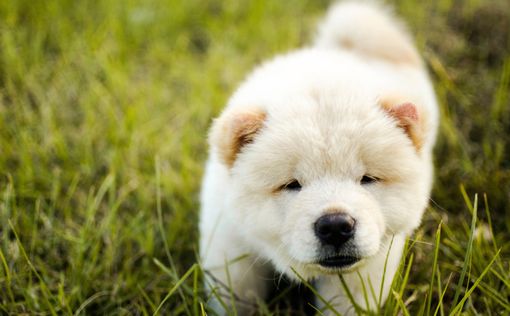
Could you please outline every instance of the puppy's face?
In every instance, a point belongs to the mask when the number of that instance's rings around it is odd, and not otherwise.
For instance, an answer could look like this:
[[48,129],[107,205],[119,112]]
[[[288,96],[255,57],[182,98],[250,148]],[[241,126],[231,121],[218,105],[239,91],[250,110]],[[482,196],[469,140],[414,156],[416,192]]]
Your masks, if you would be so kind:
[[311,99],[294,102],[292,106],[278,105],[262,108],[229,108],[215,124],[211,137],[212,147],[228,169],[230,182],[227,199],[228,216],[237,224],[242,236],[264,257],[272,261],[278,270],[293,276],[292,268],[306,279],[321,273],[332,273],[354,269],[379,251],[384,243],[390,242],[393,234],[409,232],[419,224],[428,193],[425,168],[420,157],[420,118],[413,104],[382,105],[373,100],[350,98],[346,101],[339,98],[317,100]]

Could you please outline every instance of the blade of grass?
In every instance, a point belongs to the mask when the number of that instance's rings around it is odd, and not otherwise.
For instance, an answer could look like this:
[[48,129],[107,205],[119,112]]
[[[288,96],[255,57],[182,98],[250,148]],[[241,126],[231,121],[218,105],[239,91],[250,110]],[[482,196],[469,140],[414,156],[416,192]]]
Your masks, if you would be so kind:
[[[510,301],[495,289],[481,282],[479,288],[488,293],[485,293],[485,298],[490,297],[492,302],[493,301],[494,301],[504,308],[506,311],[510,313]],[[492,267],[491,270],[492,272]]]
[[[407,265],[402,282],[398,293],[398,297],[402,298],[405,290],[407,286],[411,269],[414,259],[414,254],[411,254],[408,261]],[[397,315],[398,313],[398,309],[395,309],[394,315]],[[393,297],[396,299],[394,295]]]
[[409,278],[410,273],[414,259],[414,254],[411,254],[408,263],[401,286],[399,293],[399,294],[402,298],[405,289],[407,285]]
[[193,277],[193,311],[194,315],[198,315],[199,314],[198,311],[199,306],[198,301],[199,294],[198,293],[198,285],[199,266],[197,266],[198,268],[196,269],[195,269]]
[[[493,251],[496,253],[499,248],[497,244],[497,241],[495,237],[493,227],[491,214],[488,199],[487,194],[484,194],[484,201],[485,211],[487,218],[487,225],[488,225],[491,238],[491,243],[493,247]],[[500,261],[496,262],[501,271],[505,271],[505,269]],[[510,283],[506,280],[500,279],[504,282],[508,282],[506,287],[510,288]]]
[[[170,266],[173,271],[177,271],[177,269],[170,252],[170,250],[163,224],[162,206],[161,202],[162,198],[161,191],[161,178],[159,157],[156,155],[155,159],[156,187],[156,206],[157,212],[158,226],[161,237],[163,241],[165,253],[167,257]],[[179,294],[184,301],[186,301],[186,295],[182,292],[181,288],[178,288]]]
[[479,277],[475,280],[473,284],[468,290],[463,297],[459,303],[458,303],[450,314],[454,315],[458,312],[460,315],[461,310],[464,305],[465,301],[468,299],[472,292],[476,289],[483,278],[487,273],[488,272],[495,261],[499,256],[501,249],[494,255],[490,262],[482,272]]
[[141,293],[143,297],[149,305],[150,306],[152,310],[156,309],[156,306],[152,299],[151,299],[143,288],[138,284],[137,283],[137,287],[140,292]]
[[236,296],[233,289],[230,271],[228,262],[225,259],[224,267],[225,265],[225,273],[226,273],[228,289],[230,297],[231,307],[234,314],[235,315],[237,316],[238,314],[236,303]]
[[380,286],[379,296],[377,302],[378,311],[382,310],[381,309],[382,298],[387,269],[387,265],[389,257],[390,252],[393,244],[394,238],[395,236],[393,235],[390,242],[386,256],[383,269],[383,273]]
[[205,310],[204,306],[202,302],[200,302],[200,307],[201,315],[203,316],[207,316],[207,314]]
[[41,288],[46,304],[52,315],[57,315],[52,303],[51,304],[50,299],[54,299],[45,282],[42,277],[35,268],[28,256],[18,235],[11,220],[9,218],[8,222],[10,227],[12,231],[15,236],[18,246],[24,258],[28,264],[31,270],[36,276],[39,281]]
[[[448,278],[447,283],[444,290],[442,291],[440,290],[441,295],[439,301],[439,302],[434,312],[434,316],[436,316],[438,312],[440,312],[442,316],[444,316],[443,301],[445,295],[447,291],[450,284],[451,278],[452,278],[452,274],[450,274]],[[440,277],[438,272],[438,286],[440,286]]]
[[309,305],[317,314],[318,315],[324,315],[324,313],[319,309],[317,307],[310,303],[308,303],[308,307]]
[[[464,201],[468,208],[468,210],[472,215],[473,209],[473,204],[470,199],[463,184],[461,184],[460,187],[461,194],[464,200]],[[476,195],[475,196],[476,198]]]
[[357,271],[357,275],[360,281],[362,287],[364,299],[365,301],[366,309],[369,310],[370,306],[369,301],[367,289],[365,285],[364,279],[362,277],[359,271]]
[[431,280],[429,285],[429,289],[427,301],[427,305],[425,313],[425,315],[430,315],[430,313],[434,283],[436,273],[438,266],[438,256],[440,243],[442,222],[440,222],[436,231],[435,241],[434,256],[432,270]]
[[165,303],[180,287],[186,280],[197,268],[198,267],[196,263],[195,262],[188,270],[178,281],[169,291],[168,293],[158,306],[154,312],[153,315],[154,316],[158,314],[162,307]]
[[409,312],[398,292],[392,290],[393,295],[395,298],[398,304],[404,315],[409,316],[410,316]]
[[[453,300],[451,306],[456,306],[462,290],[466,273],[469,267],[469,264],[473,249],[473,244],[475,231],[476,227],[477,217],[477,208],[478,198],[475,194],[474,203],[467,203],[469,208],[471,209],[472,217],[471,225],[470,229],[470,233],[463,265],[460,277],[458,282]],[[466,193],[464,189],[462,189],[463,194],[466,199]]]
[[159,158],[157,155],[155,158],[156,188],[156,203],[158,222],[158,227],[160,231],[161,238],[162,238],[165,250],[166,255],[171,267],[174,268],[172,257],[169,250],[169,247],[165,232],[163,225],[162,207],[161,202],[161,179],[159,163]]
[[83,311],[85,310],[85,308],[95,300],[100,297],[105,296],[109,294],[109,292],[103,291],[94,294],[85,300],[74,313],[73,316],[77,316],[78,315]]
[[295,269],[291,267],[291,269],[294,273],[299,279],[316,297],[318,299],[323,303],[324,303],[327,308],[335,315],[340,316],[340,315],[332,305],[325,299],[321,296],[315,288],[300,275]]
[[9,298],[10,299],[13,304],[14,302],[14,296],[11,287],[11,276],[8,265],[6,261],[5,257],[1,248],[0,246],[0,258],[2,262],[4,272],[6,279],[6,285]]
[[505,112],[504,111],[508,103],[509,89],[508,89],[510,81],[510,56],[505,59],[501,71],[500,80],[494,99],[491,110],[491,116],[494,121],[502,120],[502,116]]
[[340,272],[338,275],[339,278],[345,293],[349,299],[356,312],[357,315],[361,315],[362,314],[362,310],[360,306],[358,305],[353,296],[352,293],[346,283],[342,274]]

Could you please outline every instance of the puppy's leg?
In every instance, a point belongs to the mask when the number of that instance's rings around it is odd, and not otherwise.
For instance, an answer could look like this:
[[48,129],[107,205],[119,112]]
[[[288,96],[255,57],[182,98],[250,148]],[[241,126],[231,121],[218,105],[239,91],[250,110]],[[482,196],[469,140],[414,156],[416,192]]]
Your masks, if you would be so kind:
[[[390,241],[364,266],[357,270],[357,272],[345,273],[342,275],[355,303],[363,310],[367,310],[376,311],[377,307],[382,305],[385,301],[389,293],[393,277],[399,266],[401,255],[405,241],[405,235],[396,235],[393,240],[390,250],[389,247]],[[343,287],[339,276],[322,276],[317,283],[318,290],[321,296],[342,315],[356,315],[356,310]],[[322,308],[325,304],[318,302]],[[388,258],[385,269],[386,256]]]
[[205,271],[205,283],[210,296],[209,307],[220,315],[232,314],[235,311],[239,315],[248,315],[255,310],[257,300],[263,299],[266,295],[268,275],[269,269],[261,262],[246,250],[248,249],[243,246],[238,237],[233,235],[230,230],[224,227],[213,234],[211,242],[203,240],[202,256],[203,260],[202,264]]

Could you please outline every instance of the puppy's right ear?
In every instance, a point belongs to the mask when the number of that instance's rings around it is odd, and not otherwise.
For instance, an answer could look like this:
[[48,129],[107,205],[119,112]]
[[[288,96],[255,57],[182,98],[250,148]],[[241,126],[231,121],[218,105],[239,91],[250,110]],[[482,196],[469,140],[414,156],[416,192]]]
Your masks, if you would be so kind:
[[245,145],[253,142],[254,138],[263,125],[267,114],[259,108],[249,108],[247,109],[241,109],[227,110],[217,119],[214,122],[209,135],[209,141],[211,146],[217,149],[221,161],[231,168],[239,153]]

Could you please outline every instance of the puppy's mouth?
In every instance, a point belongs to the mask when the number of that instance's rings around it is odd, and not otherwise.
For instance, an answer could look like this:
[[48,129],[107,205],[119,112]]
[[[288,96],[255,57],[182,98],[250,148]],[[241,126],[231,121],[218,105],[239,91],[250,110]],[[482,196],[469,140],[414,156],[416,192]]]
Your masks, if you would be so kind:
[[337,255],[338,256],[333,256],[322,259],[317,262],[320,266],[331,269],[339,269],[348,267],[354,264],[360,260],[360,258],[358,257],[353,256]]

